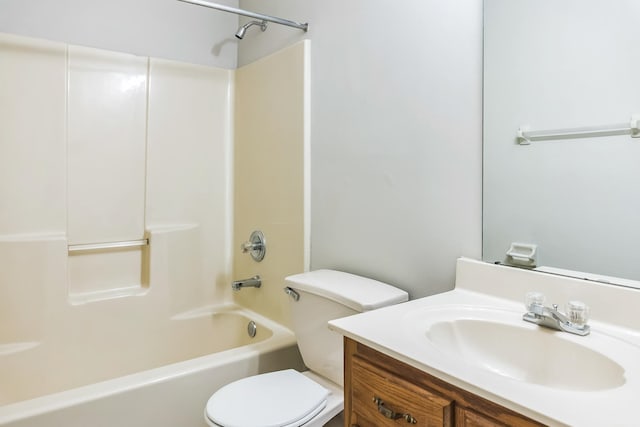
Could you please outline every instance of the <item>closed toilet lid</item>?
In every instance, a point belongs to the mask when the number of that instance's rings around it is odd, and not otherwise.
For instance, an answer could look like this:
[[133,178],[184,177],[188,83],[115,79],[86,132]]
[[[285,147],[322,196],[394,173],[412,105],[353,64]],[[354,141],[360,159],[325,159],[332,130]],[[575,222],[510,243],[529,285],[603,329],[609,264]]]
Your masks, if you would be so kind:
[[206,407],[206,415],[215,424],[225,427],[289,427],[298,426],[307,421],[321,411],[326,404],[329,391],[297,371],[290,369],[245,378],[226,385],[217,391],[208,401]]

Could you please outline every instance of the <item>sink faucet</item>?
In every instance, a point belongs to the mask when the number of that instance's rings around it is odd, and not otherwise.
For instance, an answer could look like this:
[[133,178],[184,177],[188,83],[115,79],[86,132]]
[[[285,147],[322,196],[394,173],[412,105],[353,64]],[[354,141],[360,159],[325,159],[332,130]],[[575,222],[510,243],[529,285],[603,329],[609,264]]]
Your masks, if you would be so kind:
[[234,291],[239,291],[243,288],[247,287],[251,287],[260,288],[261,286],[261,279],[259,275],[256,275],[248,279],[245,279],[232,282],[231,286]]
[[588,306],[582,302],[576,301],[570,301],[567,305],[567,314],[561,313],[558,309],[558,305],[554,304],[550,307],[544,306],[544,295],[537,292],[530,292],[526,294],[525,304],[527,311],[523,316],[523,320],[543,326],[562,331],[582,336],[589,334],[591,328],[586,323],[588,319]]

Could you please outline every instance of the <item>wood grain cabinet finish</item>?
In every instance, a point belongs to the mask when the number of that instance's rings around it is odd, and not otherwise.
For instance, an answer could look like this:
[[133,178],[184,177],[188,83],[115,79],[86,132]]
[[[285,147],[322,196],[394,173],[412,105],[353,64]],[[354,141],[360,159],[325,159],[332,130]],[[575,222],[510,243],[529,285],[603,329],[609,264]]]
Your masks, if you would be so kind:
[[351,393],[353,404],[353,411],[357,420],[357,424],[362,427],[369,426],[389,427],[401,425],[430,426],[451,426],[453,402],[418,386],[376,366],[355,355],[352,361],[352,384]]
[[345,337],[345,427],[418,427],[429,426],[464,427],[494,427],[498,426],[529,427],[539,427],[544,425],[485,399],[447,383],[422,371],[381,353],[351,339]]

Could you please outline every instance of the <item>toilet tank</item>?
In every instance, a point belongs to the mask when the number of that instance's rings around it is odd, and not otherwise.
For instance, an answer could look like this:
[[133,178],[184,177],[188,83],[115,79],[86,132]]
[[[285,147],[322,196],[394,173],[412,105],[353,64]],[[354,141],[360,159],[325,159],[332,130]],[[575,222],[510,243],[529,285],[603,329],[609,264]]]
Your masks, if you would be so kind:
[[299,300],[290,299],[291,316],[293,328],[304,363],[312,371],[343,387],[343,336],[328,329],[328,321],[339,318],[403,302],[408,300],[408,294],[404,291],[384,283],[348,273],[331,270],[317,270],[310,272],[290,276],[285,279],[285,285],[295,290],[300,296]]

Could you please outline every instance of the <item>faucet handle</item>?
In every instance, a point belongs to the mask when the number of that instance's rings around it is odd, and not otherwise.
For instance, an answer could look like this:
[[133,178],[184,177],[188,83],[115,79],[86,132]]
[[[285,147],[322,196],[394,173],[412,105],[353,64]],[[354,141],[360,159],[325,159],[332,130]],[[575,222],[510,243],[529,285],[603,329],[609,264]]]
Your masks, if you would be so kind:
[[569,319],[572,324],[578,327],[582,327],[588,323],[590,310],[588,305],[581,301],[574,300],[570,301],[566,304],[566,315]]
[[531,291],[526,293],[525,298],[525,307],[528,312],[534,312],[533,306],[536,305],[540,306],[544,305],[545,299],[545,295],[540,292],[535,291]]
[[251,233],[249,240],[241,244],[240,248],[243,253],[249,253],[253,259],[257,262],[263,261],[266,251],[266,241],[264,235],[261,231],[257,230]]

